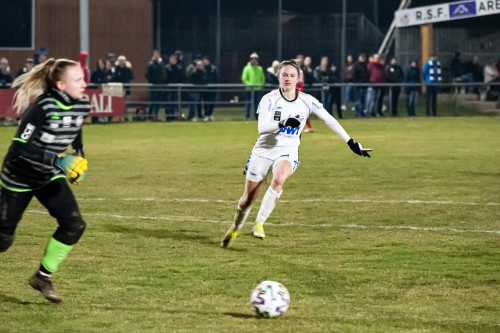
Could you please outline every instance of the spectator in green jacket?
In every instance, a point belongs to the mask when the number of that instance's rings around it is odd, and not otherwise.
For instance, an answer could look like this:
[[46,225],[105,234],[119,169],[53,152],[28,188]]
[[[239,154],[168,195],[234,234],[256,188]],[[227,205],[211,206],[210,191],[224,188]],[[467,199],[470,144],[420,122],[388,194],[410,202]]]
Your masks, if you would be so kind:
[[258,63],[258,54],[254,52],[250,56],[250,60],[244,68],[242,74],[242,82],[249,87],[247,87],[247,98],[246,111],[245,115],[247,120],[250,119],[250,110],[253,102],[255,118],[256,120],[258,117],[257,110],[259,102],[262,97],[262,87],[265,83],[265,77],[263,69]]

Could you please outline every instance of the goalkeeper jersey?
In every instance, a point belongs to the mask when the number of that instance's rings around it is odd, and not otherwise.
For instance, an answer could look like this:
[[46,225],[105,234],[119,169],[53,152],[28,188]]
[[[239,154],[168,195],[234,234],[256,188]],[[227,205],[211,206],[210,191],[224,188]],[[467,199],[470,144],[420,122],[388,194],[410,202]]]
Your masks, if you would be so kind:
[[39,188],[56,178],[65,177],[63,172],[45,159],[44,156],[52,156],[64,153],[69,145],[81,134],[81,127],[90,110],[90,106],[87,97],[77,100],[73,99],[64,92],[56,89],[52,90],[39,96],[24,112],[18,129],[3,163],[0,177],[3,187],[15,191],[27,191]]
[[[313,113],[321,119],[335,132],[347,142],[350,137],[334,117],[331,116],[317,99],[310,95],[299,91],[297,97],[293,100],[288,100],[283,97],[280,90],[276,89],[265,95],[259,103],[258,111],[258,128],[260,135],[252,150],[252,154],[271,159],[276,159],[287,154],[298,154],[298,148],[300,144],[300,137],[309,116]],[[295,117],[300,120],[300,126],[295,128],[289,127],[279,128],[279,122],[290,117]]]

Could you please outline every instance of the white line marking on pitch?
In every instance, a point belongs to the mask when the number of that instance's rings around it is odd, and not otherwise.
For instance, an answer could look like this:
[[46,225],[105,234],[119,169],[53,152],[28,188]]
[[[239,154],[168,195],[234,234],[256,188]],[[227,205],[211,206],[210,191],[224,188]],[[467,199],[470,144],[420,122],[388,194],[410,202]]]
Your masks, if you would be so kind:
[[[296,200],[279,200],[283,203],[304,202],[350,203],[366,203],[397,204],[401,203],[414,204],[447,205],[475,205],[498,206],[500,203],[492,202],[481,203],[477,202],[447,201],[441,201],[437,200],[433,201],[417,200],[380,200],[358,199],[298,199]],[[185,198],[156,199],[154,198],[122,198],[118,199],[96,198],[80,198],[77,200],[86,201],[106,201],[110,200],[123,201],[147,201],[170,202],[187,202],[210,203],[235,203],[237,200],[213,200],[207,199]]]
[[[343,228],[366,229],[403,229],[421,231],[441,231],[457,233],[489,233],[500,234],[500,230],[479,230],[461,229],[437,227],[426,227],[404,226],[383,226],[377,225],[371,226],[352,224],[348,224],[346,225],[338,225],[337,227]],[[189,216],[128,216],[116,214],[95,213],[93,214],[81,214],[84,216],[95,216],[119,219],[138,219],[142,220],[187,221],[206,223],[229,224],[233,221],[225,221],[201,219]],[[330,224],[312,224],[288,223],[281,223],[279,224],[266,222],[266,225],[281,226],[296,226],[317,228],[318,227],[324,228],[325,227],[336,227],[336,225]],[[48,215],[48,212],[36,210],[28,210],[29,213],[32,213]]]

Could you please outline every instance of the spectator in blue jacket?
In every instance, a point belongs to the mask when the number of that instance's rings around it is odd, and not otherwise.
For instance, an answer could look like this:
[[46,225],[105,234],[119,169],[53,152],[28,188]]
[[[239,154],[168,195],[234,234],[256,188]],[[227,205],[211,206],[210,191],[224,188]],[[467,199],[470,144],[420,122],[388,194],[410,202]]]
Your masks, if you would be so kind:
[[439,85],[442,81],[441,72],[441,66],[437,55],[431,54],[428,60],[425,64],[422,71],[422,76],[426,85],[426,112],[427,116],[431,116],[431,107],[432,109],[432,116],[437,116],[437,96]]

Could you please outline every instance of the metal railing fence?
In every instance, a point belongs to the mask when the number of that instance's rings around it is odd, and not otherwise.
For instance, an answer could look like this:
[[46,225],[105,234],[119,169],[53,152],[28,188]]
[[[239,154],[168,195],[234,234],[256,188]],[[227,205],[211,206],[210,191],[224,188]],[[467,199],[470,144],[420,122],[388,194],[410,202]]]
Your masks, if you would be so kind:
[[[230,106],[246,108],[248,104],[253,111],[255,100],[254,95],[258,92],[264,94],[278,87],[274,85],[250,86],[242,84],[208,84],[204,85],[182,84],[163,84],[155,85],[144,83],[138,84],[125,84],[124,89],[130,91],[132,96],[137,98],[127,98],[126,105],[128,109],[139,106],[148,107],[154,104],[159,104],[161,108],[170,107],[175,108],[174,118],[183,119],[182,110],[187,108],[191,105],[199,105],[212,104],[222,108]],[[454,113],[458,115],[458,104],[459,96],[464,90],[475,91],[479,100],[483,99],[486,92],[492,87],[500,92],[500,81],[489,83],[467,82],[437,83],[433,84],[395,83],[336,83],[326,84],[316,83],[304,88],[305,92],[317,98],[320,102],[324,103],[327,94],[336,88],[341,90],[340,96],[344,96],[344,90],[346,86],[369,88],[373,87],[385,89],[389,104],[391,100],[392,87],[401,87],[401,96],[405,95],[405,88],[412,87],[422,88],[423,92],[427,86],[439,86],[439,94],[447,94],[449,102],[454,103]],[[144,97],[145,93],[160,92],[164,94],[161,101],[153,101]],[[204,99],[203,97],[206,93],[216,95],[211,99]],[[192,94],[201,94],[201,99],[192,98]],[[166,94],[171,94],[169,98],[165,98]]]

